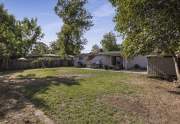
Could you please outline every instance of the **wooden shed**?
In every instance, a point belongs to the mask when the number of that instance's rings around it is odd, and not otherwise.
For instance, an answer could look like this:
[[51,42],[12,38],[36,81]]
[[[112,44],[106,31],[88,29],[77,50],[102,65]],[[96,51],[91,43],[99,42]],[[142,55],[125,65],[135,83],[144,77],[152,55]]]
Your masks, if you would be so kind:
[[147,57],[148,61],[148,68],[147,66],[148,73],[150,76],[154,76],[164,78],[168,78],[174,76],[172,77],[176,76],[175,64],[174,63],[172,56],[163,56],[151,55]]

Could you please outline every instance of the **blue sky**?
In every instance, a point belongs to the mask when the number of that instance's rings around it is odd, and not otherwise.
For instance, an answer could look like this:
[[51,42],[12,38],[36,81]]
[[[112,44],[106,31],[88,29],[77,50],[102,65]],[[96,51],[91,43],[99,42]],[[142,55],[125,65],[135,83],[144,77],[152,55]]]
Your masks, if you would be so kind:
[[[24,19],[22,18],[27,17],[29,18],[34,17],[38,18],[38,24],[42,27],[44,34],[45,32],[45,37],[41,40],[44,42],[48,44],[52,41],[56,40],[57,36],[56,37],[56,33],[60,31],[63,24],[60,18],[56,15],[54,11],[54,7],[56,4],[57,0],[0,0],[0,3],[4,4],[6,9],[8,9],[9,13],[15,15],[17,19]],[[114,27],[115,25],[112,20],[113,20],[114,14],[114,9],[111,5],[108,0],[89,0],[88,5],[87,3],[87,8],[93,16],[93,21],[94,25],[84,36],[88,39],[88,43],[83,51],[84,52],[90,52],[91,49],[94,44],[96,44],[100,45],[100,42],[104,34],[110,31],[114,31]],[[122,39],[118,38],[118,43],[120,43]]]

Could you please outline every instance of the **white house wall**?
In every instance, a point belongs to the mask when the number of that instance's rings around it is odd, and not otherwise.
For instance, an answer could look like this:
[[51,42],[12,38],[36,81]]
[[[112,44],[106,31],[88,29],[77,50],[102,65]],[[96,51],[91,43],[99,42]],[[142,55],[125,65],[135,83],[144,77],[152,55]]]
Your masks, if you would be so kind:
[[135,67],[135,65],[138,65],[142,68],[147,68],[147,62],[148,64],[147,58],[148,57],[144,56],[139,55],[139,56],[129,59],[125,59],[124,62],[124,68],[128,70],[129,69],[131,69]]
[[98,55],[100,56],[97,56],[93,59],[92,59],[90,63],[93,64],[94,62],[94,65],[97,61],[101,61],[103,65],[111,65],[111,60],[110,56]]
[[78,61],[79,61],[78,57],[75,57],[74,60],[74,66],[78,66]]

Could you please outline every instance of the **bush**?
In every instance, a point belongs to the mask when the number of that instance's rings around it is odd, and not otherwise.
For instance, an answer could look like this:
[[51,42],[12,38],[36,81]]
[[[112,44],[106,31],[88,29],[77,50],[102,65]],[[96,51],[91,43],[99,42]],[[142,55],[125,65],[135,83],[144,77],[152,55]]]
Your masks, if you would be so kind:
[[39,58],[36,60],[32,61],[32,64],[31,64],[33,68],[40,68],[53,67],[60,66],[61,65],[60,61],[62,60],[60,60],[49,58]]
[[[39,68],[46,68],[55,67],[68,66],[72,66],[73,64],[72,65],[73,61],[71,60],[65,60],[60,58],[46,57],[38,57],[34,58],[30,58],[26,60],[28,61],[13,60],[10,60],[7,62],[3,64],[3,63],[4,62],[0,63],[0,70],[15,70],[24,69]],[[6,66],[7,64],[7,68]]]
[[44,59],[40,58],[37,59],[32,61],[31,66],[32,64],[32,68],[44,67]]

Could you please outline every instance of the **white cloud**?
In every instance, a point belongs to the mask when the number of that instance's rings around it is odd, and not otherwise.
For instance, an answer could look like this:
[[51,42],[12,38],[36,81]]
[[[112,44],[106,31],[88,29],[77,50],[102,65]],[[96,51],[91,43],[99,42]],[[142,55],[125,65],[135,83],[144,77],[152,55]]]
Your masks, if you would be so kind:
[[95,11],[94,11],[93,15],[96,17],[105,17],[113,15],[115,12],[115,11],[111,4],[109,3],[107,3],[101,6]]

